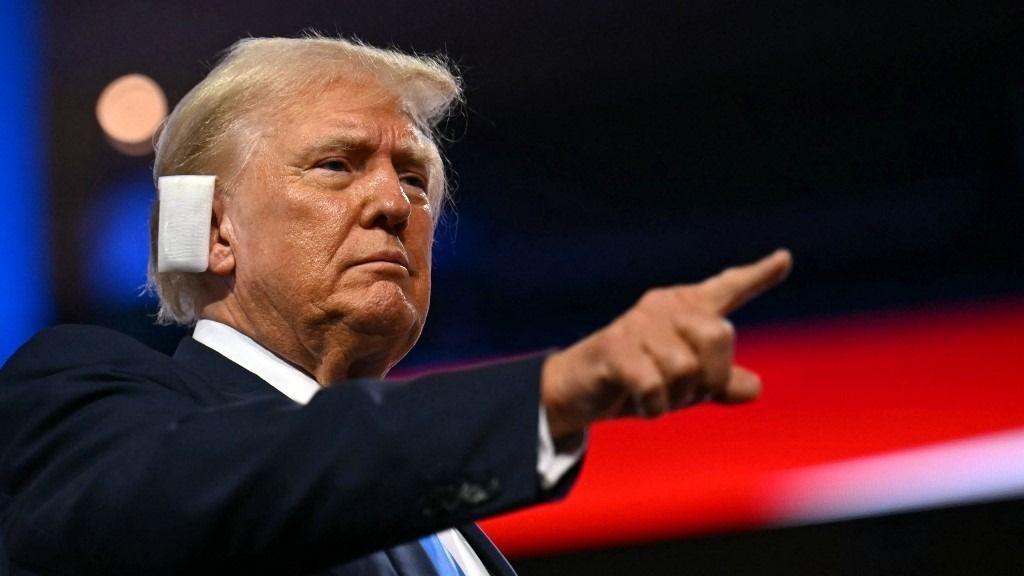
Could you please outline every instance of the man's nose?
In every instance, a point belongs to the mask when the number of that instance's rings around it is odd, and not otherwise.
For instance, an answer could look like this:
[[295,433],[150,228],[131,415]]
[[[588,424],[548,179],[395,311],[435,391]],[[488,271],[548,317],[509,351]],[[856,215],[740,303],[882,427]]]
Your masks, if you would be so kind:
[[360,225],[365,228],[381,228],[392,234],[399,235],[406,227],[411,214],[412,207],[408,196],[405,192],[397,172],[390,168],[378,170],[370,176],[371,180],[364,201],[360,221]]

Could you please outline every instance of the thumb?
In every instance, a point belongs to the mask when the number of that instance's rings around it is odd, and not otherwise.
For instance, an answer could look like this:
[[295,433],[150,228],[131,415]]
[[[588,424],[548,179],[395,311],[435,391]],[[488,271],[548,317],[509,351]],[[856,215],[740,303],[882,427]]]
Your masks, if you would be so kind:
[[760,395],[762,388],[761,378],[753,372],[741,367],[733,365],[730,379],[725,389],[713,397],[712,401],[723,404],[738,404],[748,402],[756,399]]

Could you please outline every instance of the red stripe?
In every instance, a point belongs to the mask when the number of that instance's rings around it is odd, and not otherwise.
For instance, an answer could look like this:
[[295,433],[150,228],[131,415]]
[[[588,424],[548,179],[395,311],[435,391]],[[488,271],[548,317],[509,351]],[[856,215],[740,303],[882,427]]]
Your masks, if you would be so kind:
[[762,374],[766,391],[760,401],[741,407],[702,406],[652,422],[622,421],[595,426],[582,476],[570,497],[560,503],[485,521],[484,530],[510,555],[527,555],[672,538],[684,535],[767,525],[777,513],[769,490],[771,478],[781,471],[1024,426],[1024,300],[993,303],[968,303],[914,311],[899,311],[740,330],[738,361]]

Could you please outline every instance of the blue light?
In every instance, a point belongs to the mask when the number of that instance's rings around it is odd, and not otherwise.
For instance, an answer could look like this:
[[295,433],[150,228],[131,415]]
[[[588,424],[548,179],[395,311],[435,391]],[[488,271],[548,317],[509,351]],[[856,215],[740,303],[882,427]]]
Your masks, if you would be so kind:
[[3,256],[0,280],[0,360],[4,360],[22,343],[49,320],[50,297],[47,276],[49,257],[49,233],[47,220],[44,216],[46,205],[44,173],[42,168],[43,144],[41,129],[43,124],[42,83],[39,65],[41,49],[39,42],[39,3],[32,0],[5,0],[0,22],[0,108],[0,174],[4,175],[0,190],[0,244]]
[[90,296],[97,302],[122,306],[142,305],[146,302],[138,297],[145,283],[149,250],[148,217],[154,194],[151,173],[141,167],[136,173],[116,184],[99,197],[86,217],[86,229],[89,233],[86,269],[88,273],[87,284]]

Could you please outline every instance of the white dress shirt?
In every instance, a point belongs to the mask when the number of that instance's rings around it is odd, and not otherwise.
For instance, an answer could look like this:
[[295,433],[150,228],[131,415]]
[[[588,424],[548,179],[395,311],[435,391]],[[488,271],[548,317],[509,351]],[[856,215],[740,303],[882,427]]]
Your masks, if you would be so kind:
[[[193,335],[194,339],[219,353],[236,364],[260,377],[296,403],[306,405],[321,388],[315,380],[268,350],[255,341],[226,324],[202,318],[197,322]],[[578,462],[585,449],[585,443],[571,453],[557,453],[551,438],[543,405],[540,405],[537,470],[543,489],[551,489],[563,475]],[[480,559],[462,535],[456,529],[447,529],[437,534],[441,542],[466,576],[485,576],[489,574]]]

